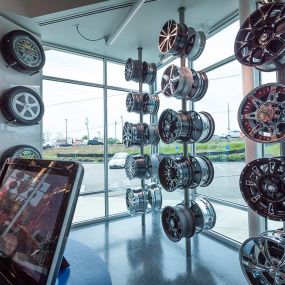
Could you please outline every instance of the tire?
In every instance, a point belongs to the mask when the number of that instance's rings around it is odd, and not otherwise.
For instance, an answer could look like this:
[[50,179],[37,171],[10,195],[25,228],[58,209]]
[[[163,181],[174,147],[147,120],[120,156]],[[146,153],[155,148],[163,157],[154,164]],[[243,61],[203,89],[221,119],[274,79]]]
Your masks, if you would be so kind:
[[[2,55],[4,59],[10,67],[21,73],[34,74],[38,72],[44,66],[45,62],[45,54],[41,44],[33,35],[23,30],[14,30],[4,35],[1,40],[1,45],[0,47]],[[24,47],[19,46],[22,40],[27,46]],[[21,58],[22,54],[27,56],[25,58]],[[18,48],[18,50],[15,49]]]
[[[17,125],[23,125],[28,126],[37,124],[42,118],[44,114],[44,105],[42,100],[40,96],[33,90],[29,88],[23,86],[19,86],[7,90],[3,93],[0,99],[0,108],[5,118],[10,122],[12,122]],[[27,110],[23,113],[24,109]]]
[[0,167],[2,167],[6,159],[10,157],[15,158],[25,158],[38,159],[42,159],[42,155],[41,154],[35,147],[28,145],[18,145],[11,147],[4,151],[0,158]]

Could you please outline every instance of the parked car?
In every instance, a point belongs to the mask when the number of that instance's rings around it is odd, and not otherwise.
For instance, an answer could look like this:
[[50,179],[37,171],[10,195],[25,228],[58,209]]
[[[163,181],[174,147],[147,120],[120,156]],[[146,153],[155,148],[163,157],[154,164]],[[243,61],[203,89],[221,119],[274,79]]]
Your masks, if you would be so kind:
[[70,143],[62,143],[58,145],[60,146],[58,147],[69,147],[74,146]]
[[231,131],[230,131],[226,133],[221,134],[220,137],[221,139],[225,139],[229,140],[233,138],[241,138],[243,137],[243,133],[239,130],[233,130]]
[[47,149],[56,147],[56,144],[53,142],[47,141],[43,141],[43,149]]
[[118,153],[114,154],[114,155],[109,162],[109,168],[112,169],[117,169],[124,168],[125,166],[125,162],[128,155],[129,154],[124,152],[122,153]]
[[93,140],[88,140],[87,145],[103,145],[103,142],[100,142],[100,141],[96,139],[91,139]]

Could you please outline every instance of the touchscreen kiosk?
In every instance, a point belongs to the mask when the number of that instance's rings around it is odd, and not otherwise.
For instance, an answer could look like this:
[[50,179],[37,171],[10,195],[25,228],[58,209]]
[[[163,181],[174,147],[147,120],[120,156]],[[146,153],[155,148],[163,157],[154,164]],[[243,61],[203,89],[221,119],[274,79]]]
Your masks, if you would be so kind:
[[0,177],[0,285],[50,285],[54,284],[62,261],[65,244],[72,220],[83,176],[83,168],[80,163],[74,162],[9,158],[4,164]]

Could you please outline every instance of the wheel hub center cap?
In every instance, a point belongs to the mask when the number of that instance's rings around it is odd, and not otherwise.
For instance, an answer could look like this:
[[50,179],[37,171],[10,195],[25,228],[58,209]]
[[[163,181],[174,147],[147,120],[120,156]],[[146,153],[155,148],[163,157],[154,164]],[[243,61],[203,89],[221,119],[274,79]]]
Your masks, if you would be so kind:
[[275,108],[270,104],[264,104],[258,109],[257,113],[257,117],[258,121],[265,123],[271,123],[273,121],[275,114]]
[[271,33],[269,31],[265,31],[267,32],[263,32],[260,36],[259,39],[259,43],[262,44],[266,44],[270,38],[271,37]]
[[267,192],[272,193],[276,193],[278,189],[278,186],[273,182],[270,181],[265,183],[265,187],[264,187]]
[[169,221],[169,223],[172,229],[173,228],[175,227],[175,221],[172,217]]

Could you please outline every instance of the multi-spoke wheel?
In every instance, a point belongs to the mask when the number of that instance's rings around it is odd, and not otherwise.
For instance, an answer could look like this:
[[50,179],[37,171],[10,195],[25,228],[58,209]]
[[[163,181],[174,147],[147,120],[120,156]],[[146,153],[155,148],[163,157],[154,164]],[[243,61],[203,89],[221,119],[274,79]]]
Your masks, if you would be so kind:
[[138,146],[140,146],[144,144],[144,126],[142,123],[134,124],[127,122],[124,123],[124,124],[122,136],[123,138],[123,143],[125,147]]
[[175,141],[180,140],[184,142],[187,142],[191,134],[192,126],[192,122],[188,112],[184,111],[181,111],[177,112],[173,110],[169,109],[165,109],[160,116],[158,123],[158,127],[159,133],[161,139],[164,143],[169,144]]
[[3,114],[8,121],[20,125],[34,125],[38,123],[42,118],[44,114],[44,105],[42,100],[40,96],[33,90],[29,88],[23,86],[19,86],[6,90],[2,95],[0,101],[0,107]]
[[285,237],[284,232],[277,230],[263,233],[257,237],[252,237],[244,241],[240,249],[240,262],[242,270],[248,282],[253,285],[265,284],[268,285],[280,285],[285,284]]
[[285,140],[285,106],[284,102],[285,98],[285,85],[274,83],[268,83],[260,86],[251,91],[243,100],[240,105],[238,113],[238,122],[243,133],[249,138],[254,141],[264,143],[279,142]]
[[159,96],[155,94],[149,95],[148,93],[144,93],[143,101],[143,113],[146,114],[156,115],[159,109],[160,103]]
[[192,182],[193,177],[192,170],[190,163],[188,158],[182,157],[167,157],[169,158],[164,158],[160,161],[158,169],[158,173],[161,186],[168,192],[172,192],[177,189],[182,188],[189,188]]
[[236,37],[234,47],[235,55],[239,62],[248,66],[253,66],[263,71],[274,71],[285,65],[285,22],[284,18],[285,12],[285,7],[283,3],[273,3],[262,6],[251,14],[242,25]]
[[128,155],[126,159],[125,166],[125,168],[126,176],[131,180],[135,178],[143,178],[147,179],[150,178],[149,173],[147,168],[149,164],[149,161],[150,159],[148,155]]
[[203,156],[189,156],[188,158],[191,164],[193,178],[191,183],[190,188],[195,188],[199,186],[201,187],[205,187],[209,185],[210,185],[213,180],[214,176],[214,170],[213,166],[211,162],[207,157]]
[[193,61],[199,58],[202,53],[204,50],[206,43],[206,36],[204,32],[200,31],[196,31],[193,33],[189,33],[189,37],[188,37],[185,49],[185,54],[186,54],[189,61]]
[[151,184],[146,185],[147,199],[151,210],[154,211],[158,211],[161,209],[162,203],[162,198],[161,189],[160,185],[159,185],[155,183],[151,183]]
[[161,89],[163,94],[168,97],[174,97],[178,99],[185,99],[189,100],[190,98],[188,97],[193,83],[193,75],[190,68],[184,67],[179,67],[173,64],[168,67],[165,70],[162,76],[161,85]]
[[162,211],[162,215],[161,216],[163,229],[165,233],[170,240],[174,242],[178,242],[184,237],[188,238],[192,237],[195,233],[195,219],[193,214],[189,207],[181,203],[174,207],[170,206],[166,206]]
[[245,166],[240,176],[240,189],[244,199],[250,208],[262,216],[274,220],[285,220],[285,157],[280,157],[278,158],[262,158],[251,162]]
[[125,77],[126,81],[131,81],[140,82],[142,81],[143,71],[143,66],[141,61],[139,60],[133,60],[130,58],[129,57],[125,65]]
[[150,64],[145,61],[142,63],[143,67],[143,71],[142,82],[147,84],[152,85],[155,81],[157,72],[157,68],[155,64],[156,63],[150,63]]
[[177,23],[173,20],[169,20],[169,21],[165,23],[160,33],[159,38],[159,48],[160,52],[164,54],[169,53],[173,55],[177,55],[182,52],[187,41],[188,35],[188,28],[185,24],[181,24]]
[[191,200],[191,206],[190,208],[195,218],[196,228],[196,233],[199,233],[204,230],[210,230],[215,226],[216,220],[216,213],[214,208],[212,204],[206,198],[198,197],[194,198],[196,199]]
[[191,71],[193,75],[193,80],[194,80],[192,85],[191,90],[188,96],[189,97],[191,101],[196,102],[202,99],[205,95],[207,91],[208,87],[208,78],[205,72],[199,71],[196,72],[195,70],[191,69]]
[[157,125],[153,124],[149,125],[149,124],[144,123],[144,141],[145,145],[158,145],[160,138]]
[[131,215],[146,213],[147,209],[147,194],[145,190],[139,187],[137,188],[128,188],[126,192],[126,204],[128,211]]
[[126,107],[128,112],[131,112],[140,113],[143,108],[144,102],[144,94],[134,92],[130,92],[127,94],[126,101]]

